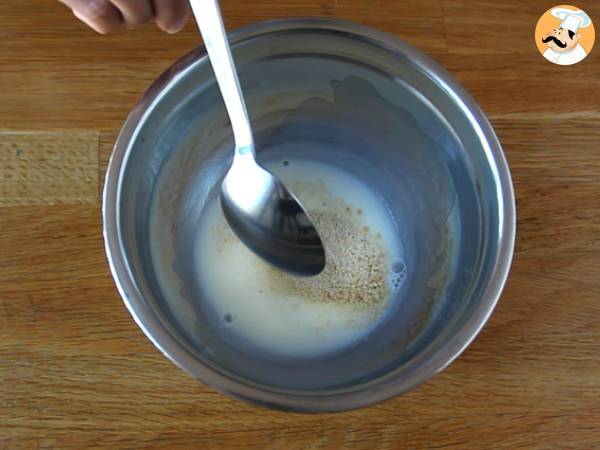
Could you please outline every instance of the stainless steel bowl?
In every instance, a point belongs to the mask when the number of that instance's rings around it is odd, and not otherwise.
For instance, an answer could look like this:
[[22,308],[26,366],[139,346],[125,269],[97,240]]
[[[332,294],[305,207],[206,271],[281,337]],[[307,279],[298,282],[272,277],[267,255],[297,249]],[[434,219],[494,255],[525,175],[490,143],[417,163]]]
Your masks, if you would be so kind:
[[480,108],[449,74],[421,52],[392,36],[348,22],[314,19],[267,22],[248,27],[231,35],[233,50],[256,136],[259,160],[265,163],[285,156],[315,160],[336,165],[364,180],[382,198],[395,220],[405,251],[406,280],[394,298],[391,312],[365,339],[348,349],[324,357],[300,359],[277,357],[230,342],[225,328],[207,310],[197,275],[199,269],[193,243],[199,218],[229,164],[233,143],[227,117],[204,50],[200,48],[185,56],[155,82],[129,116],[116,143],[106,177],[103,210],[105,245],[112,273],[128,310],[151,341],[169,358],[188,373],[228,395],[275,408],[302,411],[333,411],[360,407],[403,393],[432,377],[457,357],[478,333],[493,310],[508,275],[515,237],[515,204],[509,171],[498,140]]

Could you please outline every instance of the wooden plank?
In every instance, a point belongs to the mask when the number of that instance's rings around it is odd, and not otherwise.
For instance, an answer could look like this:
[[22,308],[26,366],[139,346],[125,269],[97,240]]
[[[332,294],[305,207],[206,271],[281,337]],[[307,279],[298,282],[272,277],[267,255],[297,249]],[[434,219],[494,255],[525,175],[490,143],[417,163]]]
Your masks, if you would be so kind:
[[[465,55],[478,54],[508,54],[512,55],[525,54],[534,54],[539,57],[541,62],[551,65],[539,54],[534,41],[534,33],[537,22],[544,12],[550,8],[561,4],[549,2],[545,0],[530,0],[523,2],[510,1],[496,2],[484,0],[444,0],[445,23],[447,34],[448,52],[455,54]],[[576,6],[586,11],[596,22],[600,16],[600,3],[594,0],[581,0],[576,2]],[[590,57],[595,53],[595,59],[598,55],[597,49]],[[576,71],[571,69],[569,73]],[[590,64],[588,60],[585,64]]]
[[[568,271],[570,267],[576,267],[577,261],[572,261],[561,267],[559,262],[567,255],[572,259],[574,250],[580,252],[584,262],[593,265],[592,261],[597,258],[600,241],[600,182],[580,182],[572,180],[562,181],[553,181],[549,179],[524,179],[516,178],[515,182],[517,195],[518,223],[518,233],[526,236],[517,240],[517,251],[532,254],[544,259],[544,266],[555,271],[557,276],[566,273],[567,277],[577,277],[576,271]],[[584,277],[579,282],[586,283],[588,279],[593,285],[600,286],[600,276],[596,279]],[[586,272],[596,270],[591,266]]]
[[[3,100],[0,104],[0,127],[13,130],[26,129],[21,118],[26,115],[41,130],[79,127],[112,131],[118,128],[134,105],[153,81],[175,61],[201,43],[198,31],[192,22],[178,35],[168,35],[149,25],[133,32],[123,30],[110,36],[98,36],[72,17],[70,11],[58,2],[41,2],[34,0],[25,0],[17,3],[11,1],[0,4],[0,15],[3,19],[2,42],[3,61],[0,76]],[[277,2],[264,0],[250,5],[236,2],[224,2],[228,29],[234,29],[257,21],[292,16],[320,16],[350,19],[391,32],[432,53],[444,52],[446,47],[441,5],[441,0],[432,0],[424,13],[418,1],[399,2],[388,0],[374,4],[355,1],[322,0],[311,2],[292,0]]]
[[597,119],[573,118],[558,112],[547,117],[536,116],[516,117],[501,115],[492,115],[491,121],[507,156],[514,179],[525,184],[530,180],[541,179],[552,181],[600,181],[600,115]]
[[97,203],[99,133],[95,132],[46,133],[0,132],[0,207],[24,205],[45,204]]
[[118,132],[103,132],[100,134],[99,147],[99,170],[101,175],[99,185],[99,194],[101,197],[101,192],[104,186],[105,176],[107,167],[115,144],[118,136]]
[[[7,88],[6,100],[11,104],[10,108],[0,105],[0,123],[11,129],[32,128],[18,118],[25,116],[36,126],[48,129],[60,129],[82,127],[114,132],[120,128],[129,111],[152,81],[167,66],[168,61],[155,60],[138,64],[134,62],[120,64],[118,70],[108,65],[79,65],[68,69],[55,67],[46,68],[47,63],[21,64],[16,68],[6,67],[0,74],[0,83]],[[532,122],[538,117],[568,119],[573,123],[583,119],[600,119],[597,106],[600,102],[600,81],[593,66],[582,65],[580,70],[570,75],[569,89],[555,90],[549,95],[547,86],[562,83],[562,74],[554,70],[554,66],[538,60],[539,55],[522,55],[518,60],[508,55],[483,55],[465,60],[452,55],[436,55],[436,59],[465,86],[491,117],[506,116],[531,118]],[[521,66],[528,66],[530,75],[524,79],[519,72]],[[46,70],[47,76],[41,82],[34,74]],[[24,93],[23,84],[36,83],[34,87]],[[95,89],[87,88],[91,84]]]
[[600,64],[600,51],[595,55],[591,54],[585,64],[580,64],[568,74],[568,89],[558,89],[565,81],[565,73],[539,55],[536,49],[535,53],[511,55],[507,54],[485,54],[465,58],[454,54],[436,55],[436,59],[463,85],[482,107],[485,112],[493,117],[507,114],[511,116],[520,115],[534,120],[539,117],[564,117],[577,120],[581,118],[600,119],[600,79],[597,75]]

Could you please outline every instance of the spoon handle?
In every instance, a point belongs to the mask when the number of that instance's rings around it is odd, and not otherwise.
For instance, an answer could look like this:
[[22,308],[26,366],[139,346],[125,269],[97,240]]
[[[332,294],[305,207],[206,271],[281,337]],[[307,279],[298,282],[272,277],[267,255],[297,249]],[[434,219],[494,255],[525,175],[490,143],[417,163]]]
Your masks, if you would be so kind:
[[236,156],[246,154],[250,151],[254,156],[254,146],[252,132],[248,115],[228,41],[219,6],[218,0],[190,0],[191,6],[202,36],[223,98],[227,109],[232,126],[236,147]]

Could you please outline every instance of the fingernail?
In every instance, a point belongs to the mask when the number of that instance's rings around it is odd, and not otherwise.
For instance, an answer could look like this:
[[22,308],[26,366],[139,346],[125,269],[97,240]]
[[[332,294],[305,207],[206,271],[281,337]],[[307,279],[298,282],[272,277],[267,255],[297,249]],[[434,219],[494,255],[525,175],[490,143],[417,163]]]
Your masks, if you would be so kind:
[[107,30],[106,30],[102,28],[92,20],[84,14],[78,11],[74,10],[73,9],[73,13],[76,18],[80,20],[86,25],[95,31],[100,34],[107,34]]
[[164,28],[164,31],[168,33],[169,34],[174,34],[180,31],[183,29],[187,21],[187,15],[186,15],[178,21],[170,24]]
[[185,23],[186,22],[182,22],[182,23],[175,26],[172,26],[165,30],[168,34],[174,34],[180,31],[184,27]]

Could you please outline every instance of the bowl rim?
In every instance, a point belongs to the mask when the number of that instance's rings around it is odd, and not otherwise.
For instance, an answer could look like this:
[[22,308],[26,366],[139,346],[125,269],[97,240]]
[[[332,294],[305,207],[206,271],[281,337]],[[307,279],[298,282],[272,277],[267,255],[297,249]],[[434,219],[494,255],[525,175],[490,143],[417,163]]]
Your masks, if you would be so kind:
[[408,58],[449,94],[475,127],[492,166],[498,198],[499,220],[497,246],[498,250],[490,278],[477,304],[464,324],[425,361],[400,379],[392,372],[367,384],[323,394],[294,392],[290,393],[259,387],[251,383],[232,378],[197,359],[155,316],[153,311],[145,304],[126,259],[120,228],[119,217],[122,181],[131,146],[139,130],[139,126],[166,93],[169,86],[175,83],[196,65],[204,63],[207,56],[202,44],[177,61],[152,84],[128,116],[117,138],[106,172],[102,198],[103,235],[108,264],[118,290],[133,319],[155,346],[168,358],[190,375],[226,395],[260,405],[282,410],[301,412],[329,412],[353,409],[377,403],[403,393],[423,383],[440,372],[459,356],[478,334],[488,319],[497,303],[508,276],[514,250],[516,227],[516,209],[514,191],[508,165],[499,141],[486,116],[474,100],[445,69],[418,49],[390,34],[349,21],[325,18],[295,18],[266,21],[241,28],[228,35],[232,43],[238,43],[260,35],[293,30],[330,31],[347,33]]

